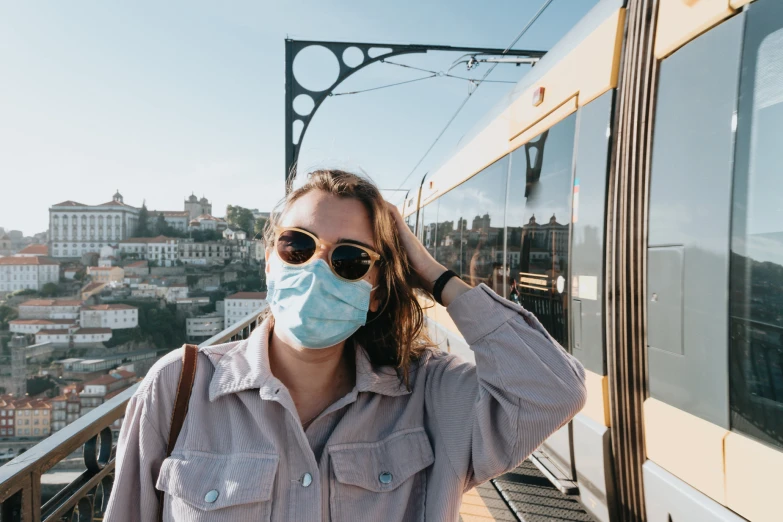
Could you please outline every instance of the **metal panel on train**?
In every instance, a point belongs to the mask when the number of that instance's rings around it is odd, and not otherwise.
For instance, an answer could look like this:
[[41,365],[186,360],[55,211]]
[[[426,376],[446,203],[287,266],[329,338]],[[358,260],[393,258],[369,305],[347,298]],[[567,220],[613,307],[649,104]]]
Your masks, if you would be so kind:
[[733,137],[743,31],[743,16],[737,16],[691,42],[661,63],[653,146],[649,222],[648,295],[649,383],[651,396],[723,427],[728,427],[728,286]]

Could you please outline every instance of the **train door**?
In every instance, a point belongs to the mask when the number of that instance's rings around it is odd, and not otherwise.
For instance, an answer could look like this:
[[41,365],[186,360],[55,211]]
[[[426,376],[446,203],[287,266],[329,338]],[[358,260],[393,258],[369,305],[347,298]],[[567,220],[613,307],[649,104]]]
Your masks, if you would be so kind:
[[783,133],[783,4],[778,0],[755,0],[742,11],[681,47],[660,63],[651,174],[648,250],[648,353],[650,397],[644,403],[646,457],[644,483],[648,520],[740,520],[735,513],[754,521],[779,520],[778,485],[758,471],[783,466],[783,252],[783,197],[780,192]]
[[[508,279],[504,295],[533,312],[552,337],[568,350],[573,351],[569,339],[570,312],[572,287],[569,280],[571,209],[574,153],[576,138],[577,114],[572,114],[512,153],[506,205],[506,264],[508,268]],[[576,490],[574,482],[576,478],[571,439],[570,422],[550,437],[533,457],[533,461],[564,493]]]

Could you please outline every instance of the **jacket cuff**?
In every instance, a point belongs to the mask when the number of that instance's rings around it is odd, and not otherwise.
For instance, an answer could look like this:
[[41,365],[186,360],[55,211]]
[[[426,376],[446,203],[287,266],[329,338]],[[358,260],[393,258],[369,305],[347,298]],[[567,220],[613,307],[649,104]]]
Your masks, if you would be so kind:
[[483,283],[462,294],[449,304],[447,310],[463,337],[470,346],[477,341],[495,330],[510,319],[521,312],[520,308],[512,302],[506,300],[499,296]]

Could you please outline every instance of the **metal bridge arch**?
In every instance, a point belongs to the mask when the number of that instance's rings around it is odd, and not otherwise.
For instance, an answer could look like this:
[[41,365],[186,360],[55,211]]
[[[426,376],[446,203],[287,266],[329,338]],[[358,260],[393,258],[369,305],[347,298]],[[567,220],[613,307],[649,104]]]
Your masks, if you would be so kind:
[[[301,148],[301,143],[314,116],[321,104],[333,93],[333,89],[343,82],[347,78],[371,64],[376,63],[388,58],[405,54],[418,54],[430,51],[451,51],[482,54],[490,54],[539,58],[544,55],[545,51],[514,50],[436,45],[416,44],[400,44],[316,41],[285,39],[285,168],[286,192],[290,187],[290,183],[296,175],[296,165]],[[335,81],[323,91],[314,91],[306,88],[296,78],[293,71],[293,62],[302,50],[316,46],[324,47],[334,55],[339,65],[339,72]],[[306,114],[301,114],[294,110],[294,100],[301,95],[307,95],[313,100],[313,108]],[[345,51],[352,48],[360,50],[364,58],[362,62],[352,67],[343,60]],[[295,137],[294,126],[297,122],[302,124],[301,131]]]

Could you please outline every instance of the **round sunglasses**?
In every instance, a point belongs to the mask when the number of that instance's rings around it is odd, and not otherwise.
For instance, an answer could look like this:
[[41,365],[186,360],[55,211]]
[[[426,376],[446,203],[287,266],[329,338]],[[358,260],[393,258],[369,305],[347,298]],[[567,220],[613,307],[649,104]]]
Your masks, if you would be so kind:
[[360,245],[345,242],[333,243],[322,241],[310,232],[296,228],[282,228],[276,232],[275,249],[282,262],[291,266],[298,266],[303,265],[315,259],[317,250],[328,249],[329,266],[334,274],[339,278],[346,281],[353,282],[360,280],[369,272],[381,256],[370,249]]

